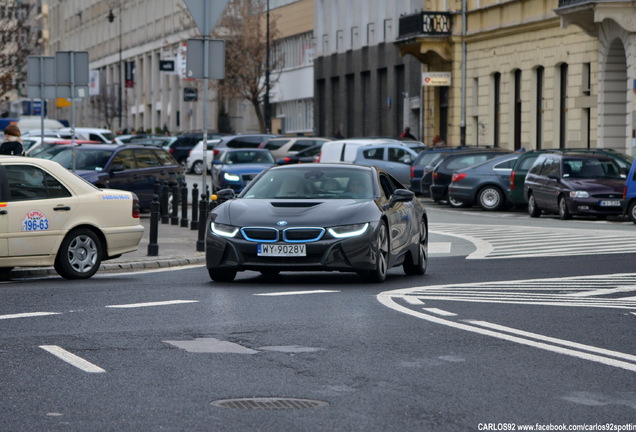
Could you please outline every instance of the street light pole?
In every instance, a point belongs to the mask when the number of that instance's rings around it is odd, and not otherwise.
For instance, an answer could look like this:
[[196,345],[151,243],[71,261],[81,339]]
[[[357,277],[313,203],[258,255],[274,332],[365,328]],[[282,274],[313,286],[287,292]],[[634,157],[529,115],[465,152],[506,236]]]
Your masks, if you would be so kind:
[[270,2],[271,1],[267,0],[266,19],[266,54],[265,77],[265,85],[264,108],[264,119],[265,123],[266,133],[271,133],[271,128],[270,85]]
[[[119,130],[122,131],[122,114],[123,110],[122,101],[122,88],[123,86],[122,73],[122,18],[121,1],[118,5],[119,9],[119,15],[118,19],[119,23],[119,51],[118,74],[118,114]],[[115,17],[111,8],[109,11],[108,19],[110,23],[114,22]]]

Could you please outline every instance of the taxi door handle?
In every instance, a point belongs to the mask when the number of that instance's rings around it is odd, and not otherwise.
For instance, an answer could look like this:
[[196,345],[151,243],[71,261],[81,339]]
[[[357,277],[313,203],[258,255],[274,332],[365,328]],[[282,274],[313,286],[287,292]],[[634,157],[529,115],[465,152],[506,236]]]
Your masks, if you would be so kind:
[[68,211],[72,209],[68,206],[58,206],[60,207],[56,207],[52,210],[57,211]]
[[4,215],[8,214],[8,211],[6,210],[0,210],[0,215]]

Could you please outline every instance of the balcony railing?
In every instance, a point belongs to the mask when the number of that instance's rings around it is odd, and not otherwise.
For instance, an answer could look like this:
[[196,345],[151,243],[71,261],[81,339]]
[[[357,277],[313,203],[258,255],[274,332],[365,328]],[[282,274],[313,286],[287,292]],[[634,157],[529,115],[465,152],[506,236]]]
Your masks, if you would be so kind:
[[414,14],[406,15],[401,16],[399,20],[399,31],[398,38],[400,39],[418,35],[426,36],[427,35],[452,35],[452,14],[445,12],[426,12],[422,11]]
[[590,1],[588,0],[559,0],[558,3],[558,7],[561,7],[573,5],[577,4],[590,3]]

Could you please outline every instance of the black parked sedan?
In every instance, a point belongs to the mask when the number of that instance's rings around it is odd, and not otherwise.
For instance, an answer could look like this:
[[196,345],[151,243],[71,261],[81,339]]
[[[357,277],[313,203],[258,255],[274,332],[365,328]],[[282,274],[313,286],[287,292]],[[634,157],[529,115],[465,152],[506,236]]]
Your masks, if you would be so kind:
[[266,170],[254,179],[236,199],[232,190],[219,191],[219,195],[229,198],[211,211],[206,237],[206,264],[210,277],[215,281],[233,281],[238,271],[255,270],[267,275],[275,275],[282,271],[328,271],[357,272],[368,282],[384,282],[389,267],[402,266],[406,275],[422,275],[426,272],[428,253],[428,221],[424,206],[392,176],[377,167],[322,163],[278,166]]

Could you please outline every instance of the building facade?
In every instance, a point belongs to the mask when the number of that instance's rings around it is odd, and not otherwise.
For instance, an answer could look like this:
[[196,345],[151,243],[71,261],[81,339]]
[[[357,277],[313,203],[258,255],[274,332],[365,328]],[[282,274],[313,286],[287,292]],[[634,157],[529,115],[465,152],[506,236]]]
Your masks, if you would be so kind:
[[394,44],[397,39],[400,16],[421,9],[423,0],[398,0],[394,1],[372,0],[315,0],[315,22],[314,26],[315,42],[314,76],[315,84],[315,127],[319,135],[331,136],[339,132],[344,136],[384,136],[397,137],[407,125],[420,140],[423,135],[420,110],[421,73],[422,67],[416,57],[400,55]]
[[492,146],[513,149],[570,148],[612,148],[632,155],[633,117],[633,84],[628,78],[633,76],[635,13],[628,2],[595,2],[575,0],[540,0],[522,1],[476,0],[457,3],[455,8],[442,0],[425,2],[422,11],[400,17],[399,35],[395,45],[402,55],[415,57],[420,62],[424,73],[444,73],[451,77],[450,84],[439,86],[423,86],[423,121],[427,136],[440,133],[448,145]]

